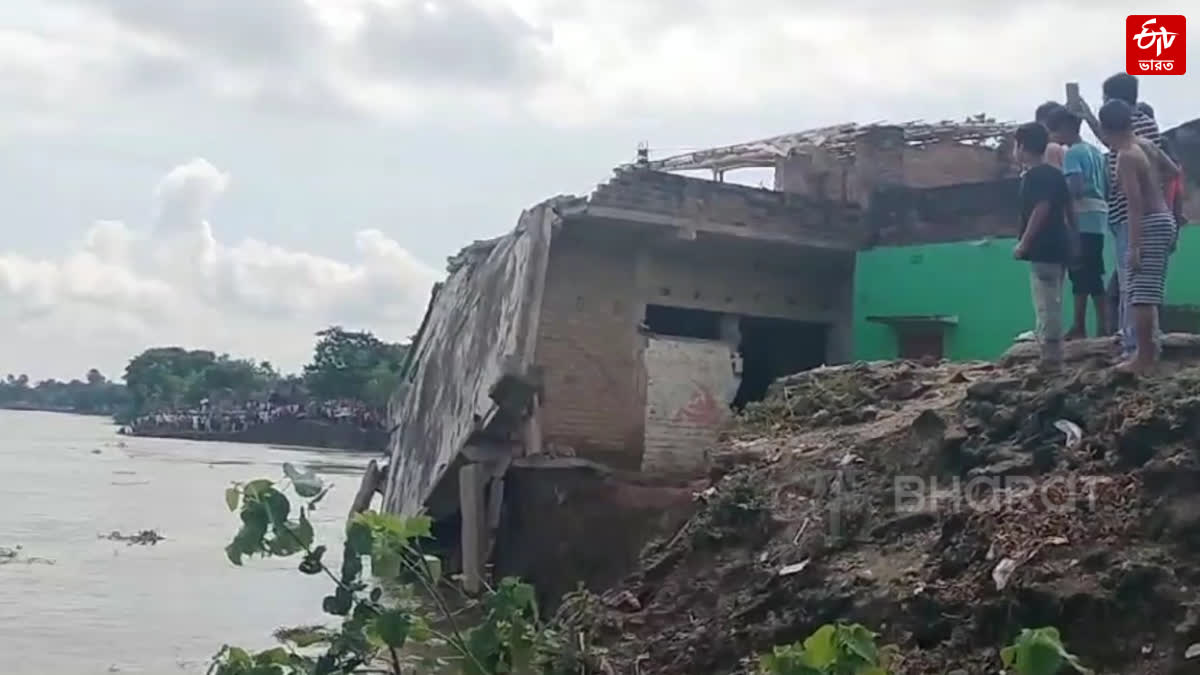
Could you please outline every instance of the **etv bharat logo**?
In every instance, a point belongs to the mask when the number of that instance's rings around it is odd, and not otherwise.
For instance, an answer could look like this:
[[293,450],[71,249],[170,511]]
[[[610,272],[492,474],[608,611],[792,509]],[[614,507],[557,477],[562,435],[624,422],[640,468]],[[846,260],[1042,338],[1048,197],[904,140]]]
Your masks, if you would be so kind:
[[1126,33],[1127,73],[1137,75],[1181,75],[1186,73],[1186,17],[1182,15],[1129,15],[1127,19]]

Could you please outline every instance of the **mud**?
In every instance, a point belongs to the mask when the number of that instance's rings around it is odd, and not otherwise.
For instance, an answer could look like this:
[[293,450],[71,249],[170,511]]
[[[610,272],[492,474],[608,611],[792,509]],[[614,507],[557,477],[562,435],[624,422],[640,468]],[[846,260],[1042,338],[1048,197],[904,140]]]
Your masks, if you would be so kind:
[[[1038,374],[1029,363],[1029,347],[1017,347],[999,365],[891,362],[819,370],[778,381],[765,401],[736,421],[724,440],[711,483],[699,495],[701,506],[679,533],[645,548],[637,571],[581,609],[579,597],[564,604],[565,620],[590,632],[617,673],[705,674],[753,672],[756,656],[774,645],[802,639],[824,623],[839,620],[863,623],[900,648],[899,674],[1000,672],[998,652],[1023,627],[1058,626],[1068,648],[1097,672],[1132,675],[1200,673],[1200,662],[1183,657],[1200,636],[1200,428],[1200,342],[1177,338],[1158,376],[1137,379],[1113,371],[1110,341],[1074,344],[1066,372],[1050,378]],[[1081,438],[1069,438],[1064,420],[1077,425]]]

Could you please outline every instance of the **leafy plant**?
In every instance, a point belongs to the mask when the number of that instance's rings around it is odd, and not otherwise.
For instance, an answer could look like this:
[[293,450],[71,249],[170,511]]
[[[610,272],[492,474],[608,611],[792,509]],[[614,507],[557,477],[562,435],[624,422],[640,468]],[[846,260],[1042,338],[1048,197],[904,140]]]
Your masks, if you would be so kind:
[[1069,667],[1075,671],[1084,675],[1090,675],[1091,671],[1080,664],[1078,658],[1067,651],[1061,640],[1059,630],[1053,626],[1034,629],[1022,629],[1012,645],[1002,649],[1000,655],[1005,668],[1014,672],[1018,675],[1056,675],[1065,667]]
[[775,647],[771,653],[760,657],[760,674],[765,675],[889,675],[889,667],[895,657],[895,648],[891,646],[881,648],[876,645],[876,634],[860,624],[825,624],[801,643]]
[[[224,494],[228,508],[238,513],[242,525],[225,550],[231,563],[241,566],[249,556],[280,557],[300,555],[299,571],[307,575],[325,575],[335,584],[332,593],[323,599],[322,610],[341,619],[340,627],[308,626],[275,632],[283,646],[253,654],[241,648],[225,645],[214,658],[208,675],[342,675],[363,672],[409,673],[457,673],[461,675],[540,674],[588,673],[586,656],[541,622],[533,588],[515,579],[505,579],[478,602],[455,610],[439,590],[445,583],[439,558],[423,553],[419,545],[431,536],[431,520],[424,516],[406,518],[372,512],[361,513],[348,522],[340,566],[336,572],[325,562],[326,546],[316,544],[308,514],[329,489],[314,475],[285,464],[285,482],[258,480],[232,486]],[[284,493],[289,484],[298,497],[309,501],[292,516],[292,503]],[[474,611],[480,618],[472,627],[460,624],[462,615]],[[364,575],[364,559],[370,561],[373,584]]]

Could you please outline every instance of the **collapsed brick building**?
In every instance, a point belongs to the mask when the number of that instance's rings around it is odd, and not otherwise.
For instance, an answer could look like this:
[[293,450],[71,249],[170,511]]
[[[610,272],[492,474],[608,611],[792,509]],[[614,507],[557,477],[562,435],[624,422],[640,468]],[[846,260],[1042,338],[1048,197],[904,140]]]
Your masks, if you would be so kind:
[[[761,398],[774,377],[851,358],[855,260],[859,250],[877,246],[1011,236],[1016,218],[1016,174],[1008,141],[1012,127],[979,118],[961,124],[845,125],[657,160],[642,155],[586,197],[555,197],[525,211],[512,233],[470,245],[449,261],[448,278],[435,289],[394,404],[385,508],[405,515],[425,509],[456,536],[468,586],[476,583],[489,554],[526,576],[537,576],[522,548],[529,545],[528,519],[536,519],[540,538],[606,541],[598,556],[613,555],[613,539],[596,536],[615,513],[572,511],[573,522],[556,529],[552,507],[563,504],[569,490],[596,491],[577,478],[564,482],[560,470],[684,477],[704,473],[709,449],[732,406]],[[774,169],[774,190],[723,182],[726,172],[748,168]],[[616,536],[632,548],[641,538],[641,522],[624,522]],[[664,510],[649,491],[641,502],[644,515]],[[712,180],[673,173],[709,169]]]

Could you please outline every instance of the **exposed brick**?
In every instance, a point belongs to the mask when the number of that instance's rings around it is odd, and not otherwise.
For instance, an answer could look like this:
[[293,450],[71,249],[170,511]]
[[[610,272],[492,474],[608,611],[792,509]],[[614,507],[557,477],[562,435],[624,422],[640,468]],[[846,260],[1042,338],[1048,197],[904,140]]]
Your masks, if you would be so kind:
[[554,239],[545,287],[536,360],[544,369],[543,432],[546,445],[567,445],[581,455],[619,468],[638,469],[641,461],[642,403],[637,395],[640,352],[636,330],[641,303],[631,301],[636,297],[634,256],[631,252],[578,240],[564,232]]
[[597,188],[590,198],[590,205],[630,209],[697,220],[745,227],[751,231],[802,236],[806,234],[817,235],[829,240],[841,241],[853,246],[860,242],[865,233],[860,229],[861,209],[855,204],[729,183],[722,183],[663,172],[643,170],[630,170],[617,173],[613,179]]
[[798,249],[783,252],[776,246],[759,244],[730,250],[729,245],[702,241],[650,246],[653,239],[616,242],[607,226],[586,221],[567,222],[552,242],[535,361],[543,368],[545,389],[541,422],[546,446],[567,445],[581,456],[613,466],[635,470],[641,468],[645,433],[646,372],[642,357],[647,339],[638,330],[647,303],[756,316],[771,316],[833,324],[834,330],[828,356],[838,360],[848,353],[853,255]]

